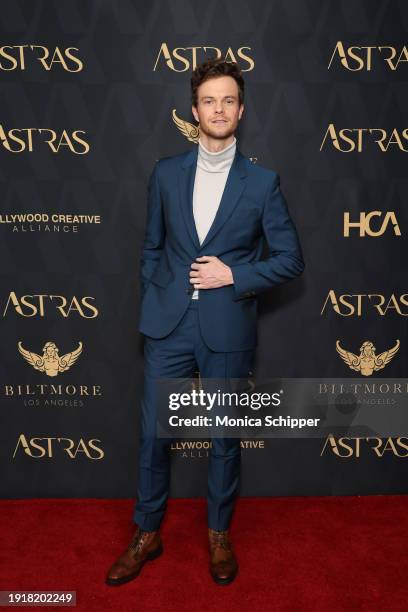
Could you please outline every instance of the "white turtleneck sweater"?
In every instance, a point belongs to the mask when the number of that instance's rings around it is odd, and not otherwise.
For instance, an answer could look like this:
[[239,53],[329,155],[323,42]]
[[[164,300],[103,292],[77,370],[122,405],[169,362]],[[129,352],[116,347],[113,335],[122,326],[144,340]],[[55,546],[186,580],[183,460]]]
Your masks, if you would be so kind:
[[[218,209],[225,186],[229,171],[235,155],[236,149],[236,140],[235,136],[233,142],[221,151],[217,152],[210,152],[202,143],[200,139],[198,142],[198,149],[197,164],[193,194],[193,213],[197,232],[200,244],[202,244],[213,222]],[[195,289],[191,299],[198,299],[199,294],[199,290]]]

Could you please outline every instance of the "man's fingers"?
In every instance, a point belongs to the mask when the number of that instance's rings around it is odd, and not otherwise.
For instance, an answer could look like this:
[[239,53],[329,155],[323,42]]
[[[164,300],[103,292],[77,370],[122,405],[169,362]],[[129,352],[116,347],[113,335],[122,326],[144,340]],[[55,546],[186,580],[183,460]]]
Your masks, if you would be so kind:
[[203,287],[204,288],[205,283],[203,279],[191,278],[190,277],[189,282],[192,286],[193,284],[195,288]]
[[212,256],[199,256],[201,257],[197,257],[196,260],[206,261],[210,261],[216,257]]
[[200,270],[202,265],[203,264],[196,263],[192,263],[191,266],[192,269],[196,270]]

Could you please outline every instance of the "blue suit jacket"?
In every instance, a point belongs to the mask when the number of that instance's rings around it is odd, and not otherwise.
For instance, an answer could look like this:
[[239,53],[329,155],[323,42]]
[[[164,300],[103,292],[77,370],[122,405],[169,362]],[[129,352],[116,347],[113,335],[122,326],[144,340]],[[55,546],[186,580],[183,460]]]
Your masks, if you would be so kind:
[[[215,255],[232,269],[234,285],[199,291],[199,317],[201,332],[207,345],[214,351],[226,352],[253,349],[257,343],[257,295],[276,285],[300,275],[305,268],[296,230],[288,212],[285,200],[280,190],[279,176],[273,171],[254,164],[237,149],[214,221],[204,241],[200,246],[193,215],[193,193],[198,147],[179,155],[158,159],[149,180],[147,222],[141,257],[142,298],[139,330],[145,335],[155,338],[165,337],[175,328],[183,316],[190,302],[193,289],[189,275],[191,264],[200,255]],[[268,258],[261,259],[265,240],[268,248]]]

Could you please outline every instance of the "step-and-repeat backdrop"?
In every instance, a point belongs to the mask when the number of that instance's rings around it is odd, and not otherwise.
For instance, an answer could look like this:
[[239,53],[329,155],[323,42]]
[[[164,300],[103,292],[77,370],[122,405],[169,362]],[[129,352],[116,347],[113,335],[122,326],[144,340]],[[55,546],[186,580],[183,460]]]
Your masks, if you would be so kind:
[[[240,150],[255,163],[276,170],[301,239],[306,265],[303,277],[260,296],[257,374],[261,377],[349,378],[359,377],[367,393],[380,397],[386,379],[405,378],[407,371],[408,284],[406,278],[408,111],[408,4],[403,0],[356,0],[350,3],[321,0],[221,0],[216,2],[112,0],[3,0],[1,7],[0,70],[1,113],[0,118],[0,343],[1,495],[5,497],[78,496],[133,497],[136,492],[138,420],[143,370],[142,339],[138,333],[140,252],[146,217],[146,188],[155,160],[197,147],[190,98],[190,71],[207,57],[219,56],[239,63],[246,81],[245,111],[237,136]],[[407,491],[408,431],[397,437],[366,436],[343,438],[330,431],[323,439],[243,439],[242,495],[290,495],[391,493]],[[208,441],[186,439],[172,444],[172,496],[206,495]],[[360,361],[364,350],[369,368],[350,369],[336,349],[336,344]],[[374,367],[375,357],[393,348],[393,358],[381,369]],[[387,391],[406,399],[406,387]]]

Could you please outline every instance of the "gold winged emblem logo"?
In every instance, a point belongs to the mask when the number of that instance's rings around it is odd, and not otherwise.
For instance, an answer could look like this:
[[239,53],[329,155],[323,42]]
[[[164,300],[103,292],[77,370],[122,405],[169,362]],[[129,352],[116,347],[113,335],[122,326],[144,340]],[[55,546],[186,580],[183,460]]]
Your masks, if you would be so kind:
[[191,142],[198,143],[200,132],[199,126],[195,126],[195,125],[189,122],[178,117],[176,113],[176,109],[173,109],[172,113],[172,117],[173,121],[176,125],[182,134]]
[[398,351],[400,346],[400,341],[397,339],[395,346],[385,351],[377,356],[375,353],[376,348],[371,341],[365,341],[360,348],[360,355],[355,354],[342,348],[338,339],[336,345],[336,349],[343,360],[350,368],[359,372],[364,376],[371,376],[373,372],[383,369],[392,359]]
[[42,356],[23,348],[21,340],[18,343],[18,349],[20,353],[33,368],[42,372],[52,377],[57,376],[59,373],[67,371],[77,360],[82,351],[82,342],[79,342],[78,348],[60,357],[59,354],[59,350],[55,343],[47,341],[43,348],[43,352]]

